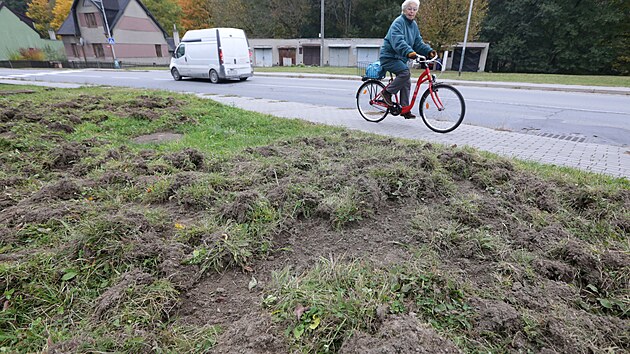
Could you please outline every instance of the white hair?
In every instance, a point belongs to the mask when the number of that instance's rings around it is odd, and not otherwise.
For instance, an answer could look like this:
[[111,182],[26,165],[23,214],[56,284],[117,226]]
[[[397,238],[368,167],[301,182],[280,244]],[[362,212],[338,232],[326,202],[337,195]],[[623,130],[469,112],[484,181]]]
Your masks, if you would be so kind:
[[404,13],[404,11],[409,5],[414,4],[417,6],[415,7],[419,7],[419,0],[406,0],[402,3],[401,8],[401,13]]

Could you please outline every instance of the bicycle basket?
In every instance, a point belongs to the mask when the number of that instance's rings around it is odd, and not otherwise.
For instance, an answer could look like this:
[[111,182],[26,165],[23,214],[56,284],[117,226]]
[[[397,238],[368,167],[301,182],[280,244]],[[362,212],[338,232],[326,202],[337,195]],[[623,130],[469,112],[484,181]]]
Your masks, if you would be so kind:
[[380,61],[376,61],[367,65],[366,71],[365,73],[365,77],[371,79],[377,79],[379,80],[384,78],[385,74],[380,64]]

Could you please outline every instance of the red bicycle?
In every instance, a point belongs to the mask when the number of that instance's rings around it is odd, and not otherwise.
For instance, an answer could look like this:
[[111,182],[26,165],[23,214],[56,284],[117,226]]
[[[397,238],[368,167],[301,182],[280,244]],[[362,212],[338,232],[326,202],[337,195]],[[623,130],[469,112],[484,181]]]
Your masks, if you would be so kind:
[[369,122],[381,122],[389,113],[395,116],[410,112],[414,106],[420,87],[424,82],[428,82],[428,87],[421,97],[419,103],[419,113],[427,127],[436,133],[447,133],[453,131],[462,123],[465,113],[465,102],[461,93],[453,86],[443,83],[436,82],[436,76],[430,73],[429,65],[433,63],[439,63],[438,58],[428,59],[422,56],[418,56],[415,61],[423,70],[417,81],[411,102],[408,106],[401,106],[398,99],[398,95],[392,95],[393,106],[389,106],[382,98],[382,91],[394,80],[391,74],[387,86],[378,79],[363,77],[364,82],[356,93],[357,107],[362,117]]

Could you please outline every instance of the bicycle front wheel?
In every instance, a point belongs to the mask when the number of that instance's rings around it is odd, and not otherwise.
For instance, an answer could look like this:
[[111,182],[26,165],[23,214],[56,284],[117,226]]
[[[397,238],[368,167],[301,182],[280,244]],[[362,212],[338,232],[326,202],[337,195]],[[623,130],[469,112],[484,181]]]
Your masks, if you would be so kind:
[[428,88],[423,94],[419,104],[419,112],[426,126],[433,131],[440,133],[445,133],[450,132],[457,128],[463,120],[465,113],[465,104],[462,94],[455,88],[447,84],[436,84],[432,86],[433,92],[433,96]]
[[356,94],[357,106],[359,112],[364,119],[370,122],[379,122],[383,120],[388,113],[388,108],[382,99],[380,94],[386,86],[379,81],[373,80],[369,80],[360,86],[360,87]]

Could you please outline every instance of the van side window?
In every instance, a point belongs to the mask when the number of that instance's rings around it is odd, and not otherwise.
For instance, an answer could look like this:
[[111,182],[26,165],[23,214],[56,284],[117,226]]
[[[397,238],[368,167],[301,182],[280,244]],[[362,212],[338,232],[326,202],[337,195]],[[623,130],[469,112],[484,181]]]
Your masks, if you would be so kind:
[[185,52],[185,45],[181,44],[180,44],[177,49],[175,53],[175,58],[179,58],[183,56],[184,56]]

